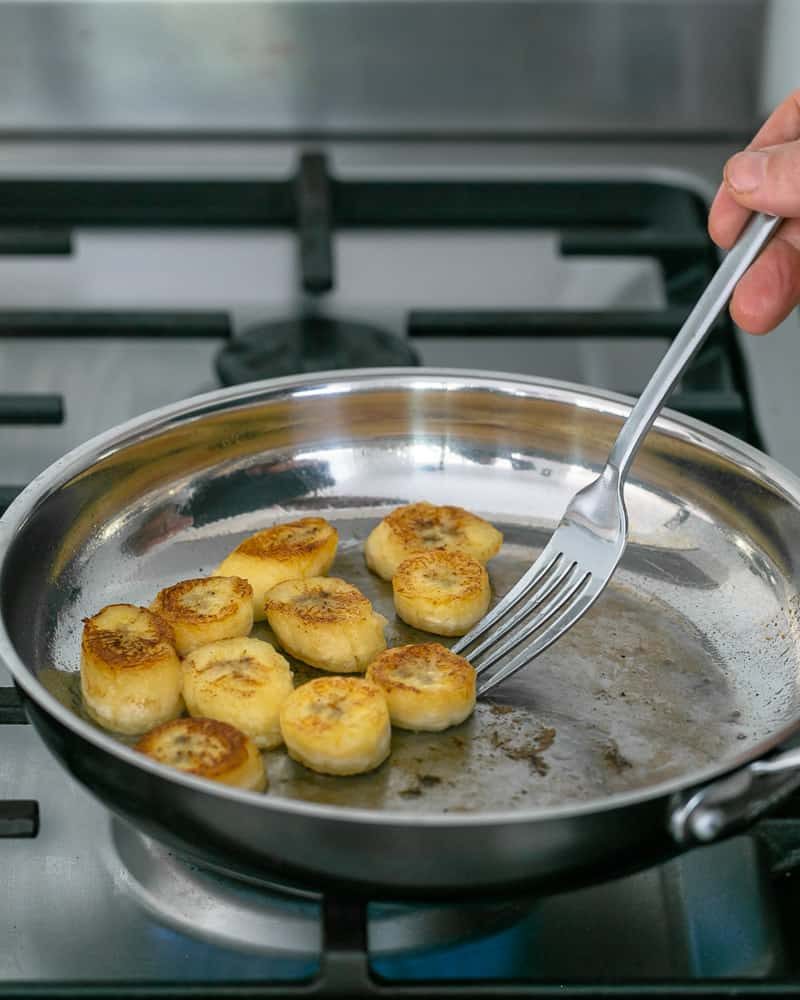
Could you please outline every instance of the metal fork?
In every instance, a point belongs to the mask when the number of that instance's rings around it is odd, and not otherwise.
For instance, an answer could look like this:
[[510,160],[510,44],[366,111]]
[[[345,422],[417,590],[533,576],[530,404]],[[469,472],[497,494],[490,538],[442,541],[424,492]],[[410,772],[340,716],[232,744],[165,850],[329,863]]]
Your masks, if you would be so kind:
[[782,220],[776,217],[755,214],[710,281],[625,421],[600,476],[573,497],[558,527],[538,559],[496,607],[451,648],[468,658],[480,676],[494,665],[498,669],[478,683],[477,694],[482,695],[532,661],[576,623],[604,591],[626,548],[628,519],[622,491],[633,460],[661,408],[728,301],[737,283]]

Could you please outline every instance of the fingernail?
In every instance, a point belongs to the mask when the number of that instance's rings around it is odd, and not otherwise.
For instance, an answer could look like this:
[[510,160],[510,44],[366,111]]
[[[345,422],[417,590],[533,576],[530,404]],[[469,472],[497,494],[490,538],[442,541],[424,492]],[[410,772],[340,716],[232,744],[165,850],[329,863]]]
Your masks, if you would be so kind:
[[764,179],[768,155],[762,152],[748,151],[737,154],[728,161],[725,172],[726,182],[736,191],[742,193],[748,193],[757,189]]

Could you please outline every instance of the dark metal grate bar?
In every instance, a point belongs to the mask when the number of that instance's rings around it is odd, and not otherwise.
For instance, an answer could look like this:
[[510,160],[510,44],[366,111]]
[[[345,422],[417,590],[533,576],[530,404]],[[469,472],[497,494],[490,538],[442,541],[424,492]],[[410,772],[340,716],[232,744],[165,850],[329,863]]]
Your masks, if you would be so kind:
[[19,725],[28,723],[28,719],[23,707],[23,702],[16,688],[12,687],[0,687],[0,725]]
[[335,993],[341,991],[342,995],[372,995],[374,985],[370,970],[367,937],[367,904],[365,900],[340,898],[325,896],[322,902],[323,948],[321,958],[319,982],[324,985],[326,991]]
[[323,154],[309,153],[302,155],[295,186],[302,288],[311,293],[323,293],[332,289],[334,280],[333,267],[331,183]]
[[17,838],[34,838],[38,835],[39,827],[39,804],[34,800],[8,800],[0,802],[0,839]]
[[52,310],[20,310],[0,310],[0,337],[101,337],[190,338],[227,339],[232,335],[230,316],[224,312],[127,310],[116,311]]
[[688,192],[656,183],[603,181],[475,181],[426,181],[334,182],[335,221],[342,226],[387,226],[521,228],[559,228],[574,226],[578,219],[583,229],[596,227],[634,230],[656,224],[666,231],[703,229],[701,201]]
[[40,228],[36,227],[22,228],[2,227],[0,231],[0,255],[70,255],[73,249],[70,229],[56,228]]
[[[388,226],[456,226],[572,228],[579,219],[581,228],[628,229],[653,229],[681,233],[705,231],[703,201],[691,192],[656,182],[512,180],[415,181],[372,181],[329,179],[333,221],[337,227]],[[208,226],[291,227],[299,221],[296,180],[187,180],[183,181],[8,179],[0,181],[0,226]]]
[[655,258],[669,267],[678,264],[688,268],[693,262],[706,260],[712,252],[707,234],[698,227],[675,231],[647,226],[641,229],[596,227],[585,229],[568,228],[560,230],[560,252],[565,256],[646,256]]
[[481,336],[530,337],[642,337],[671,338],[677,333],[689,312],[684,307],[667,307],[660,310],[595,310],[573,311],[531,310],[498,311],[486,310],[412,310],[407,316],[407,334],[412,337],[477,337]]
[[0,394],[0,424],[25,425],[35,425],[40,424],[55,425],[63,423],[64,417],[64,402],[62,396],[53,394],[31,394]]
[[217,180],[167,181],[145,180],[9,180],[0,181],[0,225],[24,226],[35,225],[75,227],[110,226],[120,227],[209,226],[290,226],[295,218],[291,181],[221,181]]

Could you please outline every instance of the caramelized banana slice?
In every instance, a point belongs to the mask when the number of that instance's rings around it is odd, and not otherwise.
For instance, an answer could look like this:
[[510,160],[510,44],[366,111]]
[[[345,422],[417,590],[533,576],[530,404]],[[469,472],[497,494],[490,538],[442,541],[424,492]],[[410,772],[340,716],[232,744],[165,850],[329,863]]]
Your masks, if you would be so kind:
[[252,740],[232,726],[220,721],[201,718],[179,718],[161,725],[149,732],[136,744],[135,749],[164,764],[195,775],[251,791],[264,791],[267,786],[267,777],[261,755]]
[[224,576],[241,576],[249,582],[253,591],[254,621],[263,620],[266,593],[282,581],[326,575],[334,560],[338,543],[338,534],[335,528],[323,518],[309,517],[266,529],[244,540],[219,566],[216,574]]
[[254,638],[231,638],[210,644],[190,653],[183,662],[183,695],[190,715],[219,720],[237,727],[260,748],[273,749],[282,743],[279,719],[281,706],[293,689],[292,674],[288,661],[268,643]]
[[463,722],[474,710],[476,699],[476,674],[469,662],[436,642],[392,648],[385,651],[370,664],[366,676],[383,690],[386,697],[392,724],[400,728],[419,731],[439,731]]
[[103,727],[124,734],[139,734],[160,723],[178,716],[182,710],[180,662],[175,648],[172,627],[161,618],[147,609],[125,604],[105,606],[97,615],[84,620],[80,664],[83,701],[88,714]]
[[151,610],[166,620],[173,628],[177,652],[182,657],[201,646],[220,640],[248,635],[253,625],[253,593],[250,584],[240,577],[214,577],[186,580],[160,591],[151,605]]
[[380,688],[362,678],[348,677],[321,677],[302,685],[286,701],[281,712],[281,729],[289,754],[294,760],[319,773],[334,775],[354,775],[374,769],[386,759],[390,752],[391,724],[385,697]]
[[503,541],[503,535],[487,521],[459,507],[453,506],[436,506],[426,502],[419,502],[398,508],[381,521],[368,536],[365,547],[365,556],[368,567],[384,579],[391,580],[401,563],[410,556],[422,552],[441,549],[463,552],[484,563],[498,553]]
[[266,599],[267,619],[281,646],[294,657],[320,669],[343,673],[363,672],[372,658],[387,647],[383,632],[387,620],[374,610],[368,599],[354,586],[338,578],[317,577],[304,580],[294,580],[280,584],[269,592]]
[[455,636],[466,634],[474,624],[482,618],[488,609],[491,597],[489,578],[484,566],[475,559],[461,552],[444,550],[435,550],[410,557],[401,564],[392,580],[395,609],[400,618],[413,627],[440,635]]

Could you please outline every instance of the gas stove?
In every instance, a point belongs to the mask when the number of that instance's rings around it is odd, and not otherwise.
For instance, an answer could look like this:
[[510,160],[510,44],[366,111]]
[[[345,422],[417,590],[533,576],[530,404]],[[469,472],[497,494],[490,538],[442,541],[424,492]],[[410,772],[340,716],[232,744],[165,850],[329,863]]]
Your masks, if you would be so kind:
[[[649,145],[634,150],[570,147],[503,146],[502,155],[470,150],[469,167],[455,164],[453,146],[393,148],[391,162],[372,146],[250,149],[234,169],[200,144],[182,161],[131,159],[118,142],[76,165],[67,152],[15,171],[13,155],[0,172],[0,501],[4,502],[51,461],[95,433],[146,410],[220,384],[298,371],[415,363],[530,373],[637,393],[717,263],[704,224],[711,179],[728,150],[720,144],[694,150],[704,168],[693,173],[663,165],[670,154]],[[12,688],[0,689],[0,940],[0,995],[272,996],[288,994],[457,996],[627,994],[687,995],[794,991],[798,968],[791,916],[797,892],[792,875],[800,842],[796,803],[744,836],[616,880],[543,898],[407,903],[324,897],[292,886],[242,882],[224,872],[203,870],[115,820],[57,767],[25,720]],[[723,318],[678,388],[671,405],[772,451],[773,409],[769,396],[750,389],[759,380],[729,319]]]

